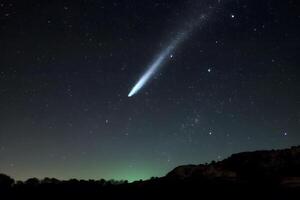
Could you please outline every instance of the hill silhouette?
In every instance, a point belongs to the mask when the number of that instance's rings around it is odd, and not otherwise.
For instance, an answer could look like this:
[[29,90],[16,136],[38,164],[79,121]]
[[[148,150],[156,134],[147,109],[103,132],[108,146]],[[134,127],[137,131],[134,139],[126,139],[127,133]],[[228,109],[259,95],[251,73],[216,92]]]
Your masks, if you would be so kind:
[[300,196],[300,145],[289,149],[264,151],[246,152],[234,154],[228,158],[218,162],[211,162],[210,164],[190,165],[178,166],[163,177],[129,183],[127,181],[103,180],[80,180],[72,179],[64,182],[54,178],[45,178],[41,180],[35,178],[31,178],[25,181],[16,181],[10,177],[4,174],[0,174],[0,199],[74,199],[80,198],[84,199],[88,198],[111,199],[158,199],[162,198],[173,199],[193,199],[216,198],[247,199],[260,198],[273,199],[293,199]]
[[166,178],[181,179],[224,179],[232,181],[245,181],[249,182],[258,180],[262,181],[282,183],[285,179],[292,177],[300,177],[300,146],[289,149],[279,150],[264,151],[246,152],[235,154],[224,160],[219,162],[212,162],[211,164],[201,165],[189,165],[176,167],[176,168],[167,174]]

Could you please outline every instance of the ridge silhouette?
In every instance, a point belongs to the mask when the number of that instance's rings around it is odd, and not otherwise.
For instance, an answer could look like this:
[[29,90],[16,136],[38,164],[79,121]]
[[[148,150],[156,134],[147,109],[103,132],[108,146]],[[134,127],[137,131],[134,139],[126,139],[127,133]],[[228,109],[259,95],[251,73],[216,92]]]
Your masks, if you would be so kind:
[[63,181],[53,178],[45,178],[41,180],[35,178],[31,178],[25,181],[16,181],[8,175],[0,174],[0,199],[75,199],[79,198],[86,199],[100,198],[101,199],[158,199],[162,198],[173,199],[182,199],[193,198],[197,199],[212,198],[251,199],[255,198],[278,199],[294,199],[294,197],[300,197],[300,146],[296,146],[289,149],[278,150],[260,151],[238,153],[218,162],[213,161],[209,164],[191,165],[178,166],[163,177],[154,177],[148,180],[128,183],[128,181],[104,180],[82,180],[72,179]]

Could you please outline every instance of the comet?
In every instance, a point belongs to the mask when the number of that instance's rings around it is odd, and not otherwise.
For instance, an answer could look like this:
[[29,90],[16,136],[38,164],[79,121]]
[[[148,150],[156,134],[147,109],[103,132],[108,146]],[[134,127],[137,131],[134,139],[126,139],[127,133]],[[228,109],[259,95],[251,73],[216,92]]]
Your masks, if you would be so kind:
[[158,69],[160,65],[161,66],[164,61],[166,61],[166,57],[170,54],[175,47],[176,45],[174,44],[172,45],[171,45],[160,54],[155,60],[148,68],[148,69],[134,86],[131,90],[129,94],[128,93],[128,97],[130,97],[136,94],[148,81]]
[[177,49],[180,44],[182,44],[195,29],[203,26],[208,19],[208,18],[211,14],[214,7],[209,7],[206,12],[193,18],[184,25],[182,31],[179,31],[171,41],[153,60],[144,73],[132,88],[129,93],[127,97],[131,97],[138,93],[147,83],[150,79],[167,60],[167,58],[172,57],[172,53]]

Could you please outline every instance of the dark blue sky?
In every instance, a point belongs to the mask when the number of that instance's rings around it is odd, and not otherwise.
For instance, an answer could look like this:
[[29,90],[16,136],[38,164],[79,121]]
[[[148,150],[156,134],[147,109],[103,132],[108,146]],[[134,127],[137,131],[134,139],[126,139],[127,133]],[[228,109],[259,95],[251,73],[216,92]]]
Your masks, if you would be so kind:
[[[178,165],[193,163],[197,164],[222,159],[231,154],[242,151],[288,147],[300,144],[300,81],[299,56],[300,28],[299,2],[295,0],[241,0],[199,1],[195,0],[111,1],[92,0],[70,1],[8,1],[0,2],[0,172],[6,173],[17,179],[25,179],[31,177],[54,177],[63,179],[76,178],[137,179],[163,175]],[[162,67],[140,92],[131,98],[126,97],[130,90],[152,61],[187,24],[193,22],[193,18],[202,15],[208,8],[214,10],[203,26],[189,35],[187,39],[175,49]]]

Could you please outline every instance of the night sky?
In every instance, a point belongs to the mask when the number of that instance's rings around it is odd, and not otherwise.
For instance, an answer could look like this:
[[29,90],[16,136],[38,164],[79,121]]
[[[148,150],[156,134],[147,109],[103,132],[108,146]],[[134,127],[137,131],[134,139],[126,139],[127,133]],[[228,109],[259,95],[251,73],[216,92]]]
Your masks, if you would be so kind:
[[[197,164],[223,159],[233,153],[263,149],[284,148],[300,144],[300,2],[296,0],[130,0],[93,0],[19,1],[1,0],[0,6],[0,171],[18,179],[53,177],[61,179],[77,178],[88,179],[122,179],[135,180],[164,175],[176,166],[186,164]],[[164,60],[149,80],[135,95],[128,97],[130,91],[151,65],[172,42],[182,34],[184,38],[172,50],[165,55]]]

